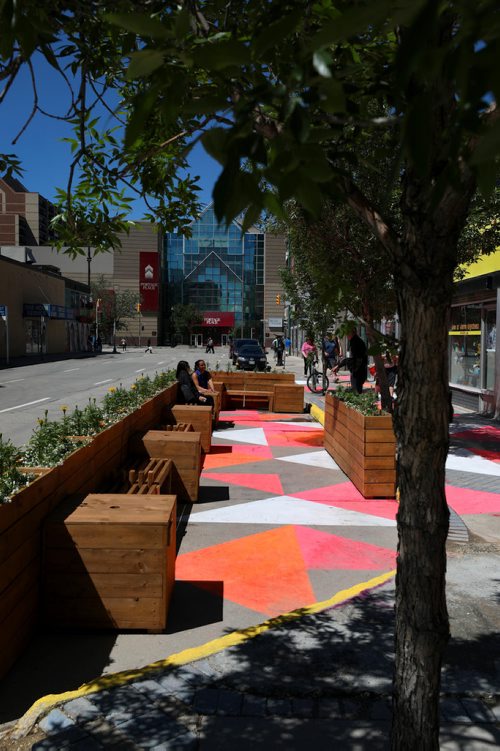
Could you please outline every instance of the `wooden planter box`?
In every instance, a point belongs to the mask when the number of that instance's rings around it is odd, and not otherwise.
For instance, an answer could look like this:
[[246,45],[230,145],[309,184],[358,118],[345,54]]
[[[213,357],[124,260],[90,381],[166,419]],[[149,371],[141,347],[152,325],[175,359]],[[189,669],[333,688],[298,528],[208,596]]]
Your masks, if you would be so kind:
[[326,395],[325,402],[324,446],[328,452],[365,498],[381,497],[394,498],[396,493],[396,445],[391,415],[365,416],[331,395]]
[[198,501],[199,489],[199,477],[202,469],[201,452],[201,438],[199,432],[187,432],[183,433],[168,431],[150,430],[143,436],[143,443],[149,457],[154,458],[169,458],[173,460],[174,467],[172,475],[172,492],[177,494],[178,500],[193,502]]
[[181,423],[189,423],[193,426],[193,430],[200,433],[202,450],[206,453],[209,453],[211,448],[212,424],[212,408],[209,406],[193,405],[174,405],[171,410],[173,420],[176,424]]
[[44,533],[43,578],[43,608],[45,624],[51,627],[164,630],[166,624],[169,604],[174,582],[175,554],[176,497],[168,495],[148,495],[136,496],[108,494],[90,494],[79,504],[63,503],[46,521]]
[[149,430],[158,423],[162,408],[175,403],[177,396],[177,384],[173,384],[129,415],[96,436],[88,445],[76,450],[61,464],[39,477],[15,496],[10,504],[0,504],[0,677],[4,675],[22,653],[36,630],[39,620],[41,591],[42,529],[46,517],[70,495],[84,496],[94,491],[109,478],[110,474],[124,463],[127,455],[129,439],[136,432]]

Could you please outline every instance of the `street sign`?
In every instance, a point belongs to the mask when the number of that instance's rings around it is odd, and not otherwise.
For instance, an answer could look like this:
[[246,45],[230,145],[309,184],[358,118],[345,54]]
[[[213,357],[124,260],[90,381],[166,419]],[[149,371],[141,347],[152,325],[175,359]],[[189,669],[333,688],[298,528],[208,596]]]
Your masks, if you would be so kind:
[[269,327],[276,328],[281,328],[283,324],[283,319],[280,317],[269,317],[268,321]]
[[5,321],[8,314],[8,307],[5,305],[0,305],[0,317]]

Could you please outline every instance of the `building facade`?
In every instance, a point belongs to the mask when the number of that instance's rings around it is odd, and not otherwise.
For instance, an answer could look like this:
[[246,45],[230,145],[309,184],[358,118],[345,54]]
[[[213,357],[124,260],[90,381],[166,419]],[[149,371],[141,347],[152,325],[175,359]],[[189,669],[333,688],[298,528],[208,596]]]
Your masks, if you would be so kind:
[[450,383],[454,393],[454,402],[475,410],[491,410],[492,403],[497,401],[500,390],[500,353],[497,349],[496,340],[498,310],[500,305],[500,249],[491,255],[482,257],[475,263],[468,266],[463,280],[455,284],[454,298],[450,318],[448,355],[449,359]]
[[2,314],[0,318],[0,362],[7,362],[10,358],[28,355],[54,354],[86,351],[91,327],[88,307],[88,292],[86,286],[62,276],[56,268],[38,267],[0,256],[0,306]]
[[243,233],[240,222],[234,219],[228,227],[217,220],[211,203],[201,213],[191,225],[191,237],[185,237],[174,232],[165,235],[162,271],[163,295],[163,327],[166,343],[182,337],[173,327],[172,308],[176,305],[192,305],[200,314],[202,321],[191,328],[188,344],[202,346],[210,336],[218,346],[225,345],[229,336],[256,338],[263,343],[273,330],[283,328],[283,305],[276,307],[276,296],[282,290],[278,268],[284,266],[285,246],[283,238],[262,233],[255,228]]
[[0,246],[45,245],[50,243],[54,237],[49,224],[56,213],[54,205],[38,193],[29,191],[17,180],[13,178],[0,179]]

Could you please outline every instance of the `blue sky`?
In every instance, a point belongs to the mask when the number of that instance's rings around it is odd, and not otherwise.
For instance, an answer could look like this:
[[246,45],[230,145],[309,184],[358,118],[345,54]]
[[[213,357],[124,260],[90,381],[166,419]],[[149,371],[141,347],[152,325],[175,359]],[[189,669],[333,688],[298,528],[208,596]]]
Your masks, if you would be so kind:
[[[61,142],[62,137],[72,137],[71,126],[59,120],[52,119],[37,113],[26,130],[14,146],[11,142],[17,135],[30,115],[33,104],[33,90],[28,70],[24,67],[0,107],[0,153],[15,153],[21,161],[25,171],[20,179],[28,190],[38,192],[50,200],[54,200],[56,188],[66,186],[68,178],[68,168],[71,161],[69,145]],[[53,114],[64,115],[68,101],[67,89],[57,74],[39,57],[34,57],[34,65],[40,107]],[[200,175],[200,200],[204,203],[210,202],[212,189],[221,167],[206,153],[201,145],[197,143],[189,157],[191,175]],[[145,209],[143,201],[135,200],[131,214],[131,219],[139,219]]]

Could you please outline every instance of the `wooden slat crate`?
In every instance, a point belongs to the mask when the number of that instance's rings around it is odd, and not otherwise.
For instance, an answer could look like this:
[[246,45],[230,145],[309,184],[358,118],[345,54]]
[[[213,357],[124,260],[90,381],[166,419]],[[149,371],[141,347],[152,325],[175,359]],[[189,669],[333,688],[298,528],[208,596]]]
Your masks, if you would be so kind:
[[90,494],[81,503],[69,502],[60,506],[45,522],[44,532],[42,579],[44,622],[52,627],[160,630],[165,629],[175,574],[176,530],[176,497],[171,495],[152,495]]

